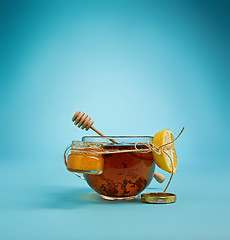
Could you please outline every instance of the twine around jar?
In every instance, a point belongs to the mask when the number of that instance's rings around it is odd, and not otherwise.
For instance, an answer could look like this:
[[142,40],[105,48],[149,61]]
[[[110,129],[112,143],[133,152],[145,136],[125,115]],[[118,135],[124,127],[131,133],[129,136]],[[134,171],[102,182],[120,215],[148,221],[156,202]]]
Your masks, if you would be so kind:
[[[135,149],[119,150],[103,150],[101,151],[95,150],[101,147],[100,146],[92,147],[96,143],[90,142],[89,143],[88,148],[94,151],[87,151],[76,149],[72,149],[73,152],[77,152],[77,153],[94,155],[101,154],[106,154],[125,153],[134,152],[145,153],[152,152],[152,151],[159,155],[163,152],[163,153],[167,155],[171,162],[172,168],[172,172],[169,180],[163,192],[165,193],[170,184],[171,181],[174,173],[174,168],[173,161],[171,157],[165,150],[169,150],[172,149],[172,144],[170,147],[169,145],[176,141],[180,136],[184,130],[184,126],[178,135],[174,140],[160,146],[155,146],[151,141],[147,141],[147,143],[139,142],[135,143],[134,148],[135,146]],[[139,145],[147,147],[145,149],[141,148],[138,148],[138,144]],[[67,167],[67,163],[65,161],[65,163]],[[104,143],[100,144],[103,145],[103,144]]]

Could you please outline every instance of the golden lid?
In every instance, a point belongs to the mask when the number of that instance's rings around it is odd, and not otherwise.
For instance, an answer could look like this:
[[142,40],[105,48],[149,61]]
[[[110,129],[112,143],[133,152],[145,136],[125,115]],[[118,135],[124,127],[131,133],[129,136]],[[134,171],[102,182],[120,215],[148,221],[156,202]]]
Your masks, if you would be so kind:
[[176,202],[176,196],[175,194],[169,193],[159,192],[161,193],[150,193],[142,194],[141,197],[142,202],[146,203],[161,204],[173,203]]

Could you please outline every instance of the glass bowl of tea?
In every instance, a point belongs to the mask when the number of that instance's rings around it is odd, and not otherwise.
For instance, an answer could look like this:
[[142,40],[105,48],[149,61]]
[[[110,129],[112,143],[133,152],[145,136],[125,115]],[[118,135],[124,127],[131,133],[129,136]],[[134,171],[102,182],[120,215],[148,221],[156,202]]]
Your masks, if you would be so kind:
[[108,136],[104,137],[98,136],[84,136],[81,141],[73,141],[71,145],[66,150],[64,156],[66,166],[69,171],[77,174],[81,173],[89,186],[103,198],[107,200],[128,200],[135,199],[150,183],[153,177],[155,169],[155,163],[153,159],[153,155],[146,145],[148,141],[152,142],[153,137],[147,136]]

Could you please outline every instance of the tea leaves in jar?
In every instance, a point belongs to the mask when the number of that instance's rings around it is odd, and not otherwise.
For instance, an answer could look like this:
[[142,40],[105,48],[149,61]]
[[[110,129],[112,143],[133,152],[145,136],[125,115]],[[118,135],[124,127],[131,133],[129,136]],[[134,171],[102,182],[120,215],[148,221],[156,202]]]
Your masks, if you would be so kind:
[[121,152],[124,151],[135,150],[135,147],[132,145],[115,145],[111,146],[104,146],[104,151],[115,151],[116,153],[107,154],[103,154],[104,162],[104,166],[103,173],[99,175],[84,175],[87,182],[92,189],[98,193],[104,198],[108,199],[110,196],[110,200],[118,198],[125,198],[135,196],[144,190],[148,186],[152,179],[154,172],[155,168],[155,164],[153,160],[152,152],[145,153],[135,152]]

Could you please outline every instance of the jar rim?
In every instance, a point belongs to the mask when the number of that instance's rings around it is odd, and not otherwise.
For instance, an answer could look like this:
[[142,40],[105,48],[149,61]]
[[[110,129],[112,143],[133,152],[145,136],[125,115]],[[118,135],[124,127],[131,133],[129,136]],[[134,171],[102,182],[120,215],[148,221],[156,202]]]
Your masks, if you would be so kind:
[[89,142],[99,142],[103,144],[107,144],[111,145],[116,144],[120,144],[124,145],[130,144],[134,145],[134,144],[143,142],[146,143],[153,140],[153,137],[151,136],[113,136],[109,135],[111,136],[84,136],[82,137],[82,141]]
[[105,136],[83,136],[83,138],[153,138],[153,136],[130,136],[126,135],[128,136],[125,135],[121,136],[107,135]]

